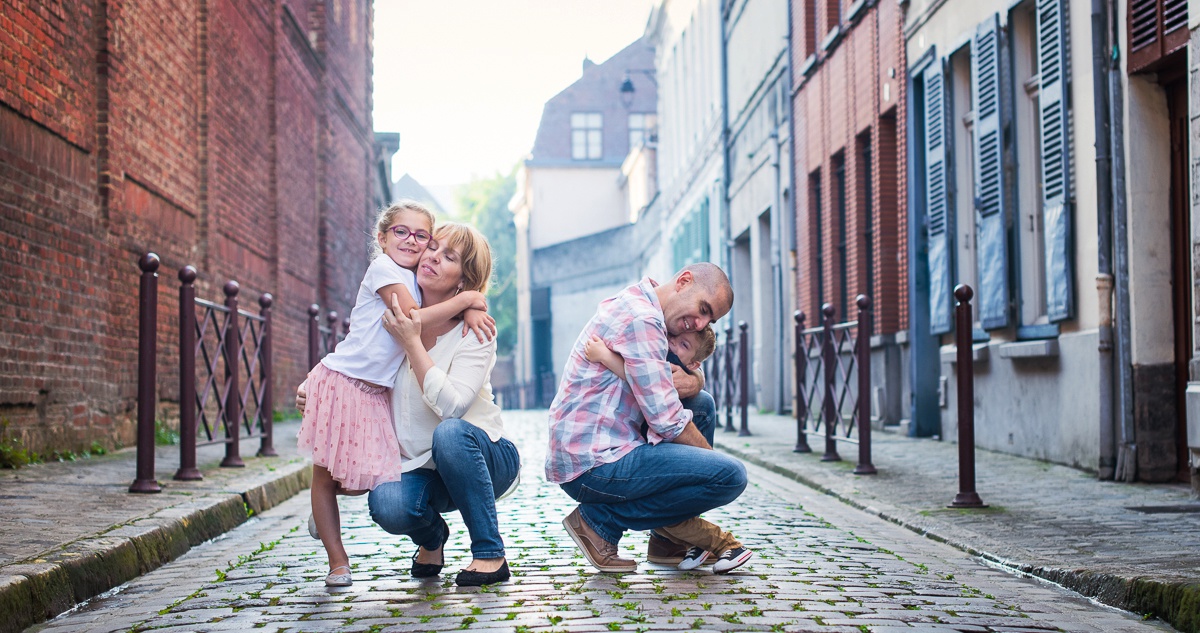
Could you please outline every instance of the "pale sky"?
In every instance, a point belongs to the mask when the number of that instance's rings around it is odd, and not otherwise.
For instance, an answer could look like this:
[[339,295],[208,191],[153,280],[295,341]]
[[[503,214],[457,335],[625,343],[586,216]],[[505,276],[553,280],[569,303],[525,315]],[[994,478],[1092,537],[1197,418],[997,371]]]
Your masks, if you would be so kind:
[[435,188],[506,172],[531,149],[544,103],[580,77],[584,56],[600,63],[643,35],[652,0],[376,0],[374,4],[374,126],[377,131],[400,132],[400,147],[392,167],[396,178],[407,172],[427,187]]

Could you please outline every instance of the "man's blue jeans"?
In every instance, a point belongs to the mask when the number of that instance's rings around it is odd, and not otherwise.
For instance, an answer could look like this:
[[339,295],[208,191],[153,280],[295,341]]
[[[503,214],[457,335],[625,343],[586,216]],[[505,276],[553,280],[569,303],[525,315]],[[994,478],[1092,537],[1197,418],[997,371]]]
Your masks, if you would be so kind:
[[717,411],[714,398],[707,392],[702,390],[696,395],[690,398],[680,399],[683,407],[693,412],[693,422],[711,446],[714,441],[714,433],[717,420]]
[[410,536],[417,545],[430,549],[440,548],[448,529],[441,514],[458,509],[471,537],[471,551],[474,558],[498,558],[506,556],[498,526],[494,500],[508,489],[519,474],[520,460],[516,447],[505,437],[493,443],[485,432],[462,419],[448,419],[439,424],[433,435],[433,458],[437,465],[437,470],[421,468],[403,474],[401,481],[381,484],[369,493],[368,503],[372,519],[383,529],[392,534]]
[[[747,484],[745,468],[738,460],[714,451],[666,442],[653,445],[641,445],[615,462],[595,467],[574,480],[560,485],[562,489],[580,504],[580,514],[592,529],[608,542],[617,544],[625,530],[649,530],[695,517],[706,511],[728,504],[739,496]],[[708,429],[699,428],[711,442],[714,427],[715,409],[711,396],[702,392],[690,400],[701,410],[707,405],[710,412],[703,421]]]

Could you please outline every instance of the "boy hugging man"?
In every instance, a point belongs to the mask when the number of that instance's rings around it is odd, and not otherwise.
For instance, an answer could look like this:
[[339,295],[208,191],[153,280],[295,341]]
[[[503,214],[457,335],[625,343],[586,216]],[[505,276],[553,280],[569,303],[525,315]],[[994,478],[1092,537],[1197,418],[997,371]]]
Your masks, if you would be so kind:
[[[715,573],[726,573],[746,563],[754,553],[745,547],[730,533],[722,530],[716,525],[698,516],[670,526],[658,528],[654,531],[676,543],[689,545],[685,558],[677,565],[680,570],[691,570],[706,562],[711,552],[719,556],[712,566]],[[703,361],[715,351],[716,335],[710,325],[701,330],[690,331],[677,335],[668,335],[668,348],[667,361],[680,367],[690,374],[697,370]],[[602,339],[594,335],[585,347],[587,361],[599,363],[623,380],[627,380],[624,359],[617,353],[610,349]],[[645,438],[649,426],[643,422],[641,433]]]

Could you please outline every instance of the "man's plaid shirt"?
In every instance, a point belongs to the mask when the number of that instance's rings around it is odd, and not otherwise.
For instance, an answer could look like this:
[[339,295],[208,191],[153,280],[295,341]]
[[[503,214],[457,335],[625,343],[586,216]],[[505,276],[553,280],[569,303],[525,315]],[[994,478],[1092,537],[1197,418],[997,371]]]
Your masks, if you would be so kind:
[[[596,314],[586,325],[574,345],[566,364],[556,397],[550,407],[549,450],[546,461],[546,479],[557,484],[572,481],[593,467],[616,461],[645,441],[638,432],[643,419],[649,424],[648,440],[651,444],[675,439],[691,420],[692,413],[681,405],[667,361],[667,333],[662,309],[654,290],[657,283],[645,277],[641,282],[602,302]],[[584,346],[595,334],[624,359],[627,377],[625,382],[601,364],[587,361]]]

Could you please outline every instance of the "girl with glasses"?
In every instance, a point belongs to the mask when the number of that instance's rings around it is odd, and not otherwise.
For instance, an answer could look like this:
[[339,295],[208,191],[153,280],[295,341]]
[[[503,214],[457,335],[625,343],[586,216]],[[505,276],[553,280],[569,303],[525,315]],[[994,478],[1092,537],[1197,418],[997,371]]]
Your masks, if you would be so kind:
[[[341,540],[337,494],[361,494],[385,482],[399,481],[402,465],[392,415],[390,391],[406,352],[383,328],[383,315],[394,302],[408,315],[422,305],[415,272],[425,249],[436,246],[432,239],[434,216],[427,207],[412,201],[402,201],[381,211],[376,220],[376,233],[371,244],[372,259],[358,291],[346,338],[311,370],[306,381],[309,397],[298,438],[299,449],[311,457],[314,464],[311,491],[312,515],[309,522],[310,533],[321,540],[327,552],[330,570],[324,582],[329,586],[348,586],[352,582],[348,557]],[[465,332],[470,329],[490,339],[494,320],[486,314],[486,300],[481,292],[465,292],[420,312],[423,322],[443,324],[462,315]]]

